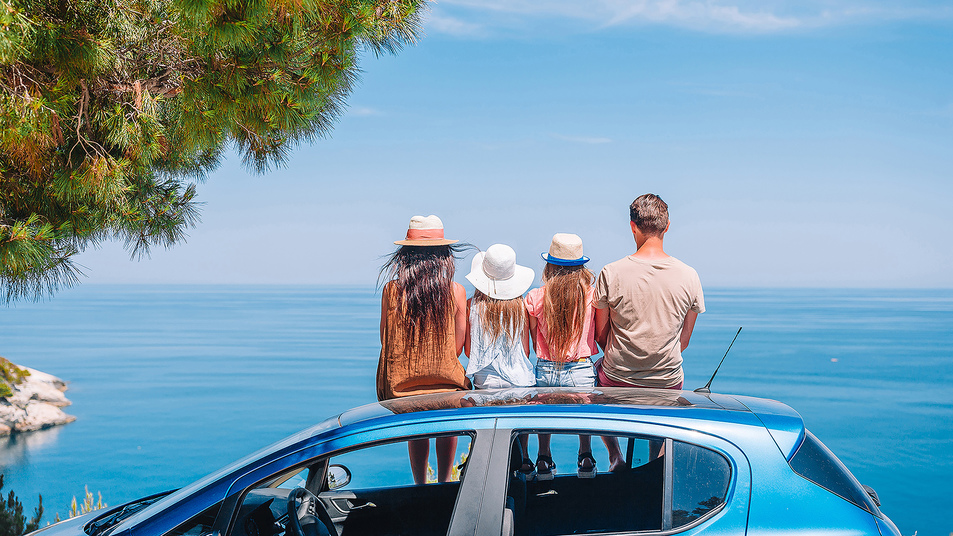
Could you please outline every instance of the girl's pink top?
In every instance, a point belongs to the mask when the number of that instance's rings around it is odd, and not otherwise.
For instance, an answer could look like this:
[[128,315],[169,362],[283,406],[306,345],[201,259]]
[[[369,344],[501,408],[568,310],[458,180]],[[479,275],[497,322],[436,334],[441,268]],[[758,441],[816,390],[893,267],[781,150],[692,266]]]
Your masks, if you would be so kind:
[[[524,299],[529,314],[537,320],[535,336],[537,355],[538,359],[554,360],[550,353],[549,345],[547,339],[547,326],[544,311],[545,286],[530,291]],[[594,288],[590,288],[587,294],[586,314],[584,320],[582,333],[574,352],[564,360],[571,361],[587,358],[599,352],[595,339],[594,309],[592,305],[594,293]]]

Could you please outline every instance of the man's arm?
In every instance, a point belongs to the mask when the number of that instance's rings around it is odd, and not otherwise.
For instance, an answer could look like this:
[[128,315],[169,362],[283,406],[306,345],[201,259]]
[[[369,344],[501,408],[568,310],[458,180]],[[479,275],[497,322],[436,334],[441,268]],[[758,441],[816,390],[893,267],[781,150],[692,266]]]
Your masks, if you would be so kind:
[[605,352],[607,342],[610,320],[609,309],[607,308],[600,309],[596,307],[595,312],[595,339],[600,348]]
[[686,315],[680,335],[680,341],[681,351],[684,351],[689,345],[690,340],[697,317],[697,312],[689,310]]

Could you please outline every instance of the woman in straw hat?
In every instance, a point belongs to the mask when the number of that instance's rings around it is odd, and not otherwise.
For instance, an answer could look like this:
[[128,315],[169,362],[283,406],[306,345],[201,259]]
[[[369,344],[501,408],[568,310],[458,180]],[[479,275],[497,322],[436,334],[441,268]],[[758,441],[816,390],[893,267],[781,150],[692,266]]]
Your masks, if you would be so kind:
[[[461,285],[454,282],[454,253],[459,250],[455,240],[445,239],[443,225],[438,216],[413,216],[410,222],[405,238],[394,243],[399,246],[381,269],[381,278],[388,278],[382,293],[380,332],[382,346],[377,374],[377,394],[379,401],[417,394],[467,390],[470,386],[458,357],[464,346],[467,320],[465,291]],[[419,484],[426,482],[430,448],[429,439],[409,441],[410,464],[415,482]],[[436,438],[437,480],[444,483],[450,479],[456,447],[456,437]]]
[[[549,252],[541,255],[547,262],[543,274],[544,287],[531,290],[526,298],[532,338],[537,357],[536,376],[538,387],[594,387],[596,378],[591,356],[599,352],[595,339],[593,274],[584,266],[589,259],[583,255],[582,239],[575,234],[557,233],[552,239]],[[551,456],[549,434],[539,434],[539,452],[536,464],[537,478],[541,480],[552,479],[556,468]],[[577,474],[580,478],[592,478],[596,475],[595,460],[591,452],[591,436],[581,436],[578,455]]]
[[[472,379],[475,389],[527,387],[535,386],[536,380],[529,358],[529,335],[527,315],[522,296],[533,283],[535,272],[530,268],[516,264],[516,253],[511,247],[503,244],[495,244],[474,256],[470,272],[466,277],[475,287],[474,295],[468,302],[468,324],[464,350],[469,359],[466,372]],[[520,470],[528,476],[534,471],[534,465],[528,456],[526,437],[521,435],[522,466]]]

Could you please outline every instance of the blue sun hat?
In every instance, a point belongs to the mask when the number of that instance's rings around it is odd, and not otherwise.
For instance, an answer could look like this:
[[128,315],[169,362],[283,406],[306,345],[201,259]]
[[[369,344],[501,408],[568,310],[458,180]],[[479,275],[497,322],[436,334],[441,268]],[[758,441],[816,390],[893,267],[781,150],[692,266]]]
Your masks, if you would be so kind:
[[590,259],[583,255],[583,244],[581,238],[577,235],[569,233],[557,233],[553,237],[548,253],[542,253],[541,256],[545,261],[551,264],[563,266],[576,266],[586,264]]

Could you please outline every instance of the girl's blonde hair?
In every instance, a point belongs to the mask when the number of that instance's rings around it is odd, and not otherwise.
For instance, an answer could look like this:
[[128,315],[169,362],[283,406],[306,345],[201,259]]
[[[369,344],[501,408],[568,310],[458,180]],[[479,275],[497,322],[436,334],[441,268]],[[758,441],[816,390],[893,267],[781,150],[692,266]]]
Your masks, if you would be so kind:
[[563,362],[569,360],[582,334],[583,325],[586,317],[588,304],[587,295],[594,281],[594,274],[583,265],[571,266],[563,266],[547,263],[544,269],[542,278],[545,285],[545,293],[543,309],[547,326],[547,339],[552,361]]
[[504,335],[511,343],[519,337],[524,327],[525,319],[525,305],[522,297],[505,300],[492,298],[476,289],[471,302],[471,308],[478,307],[478,313],[483,331],[487,334],[494,339]]

